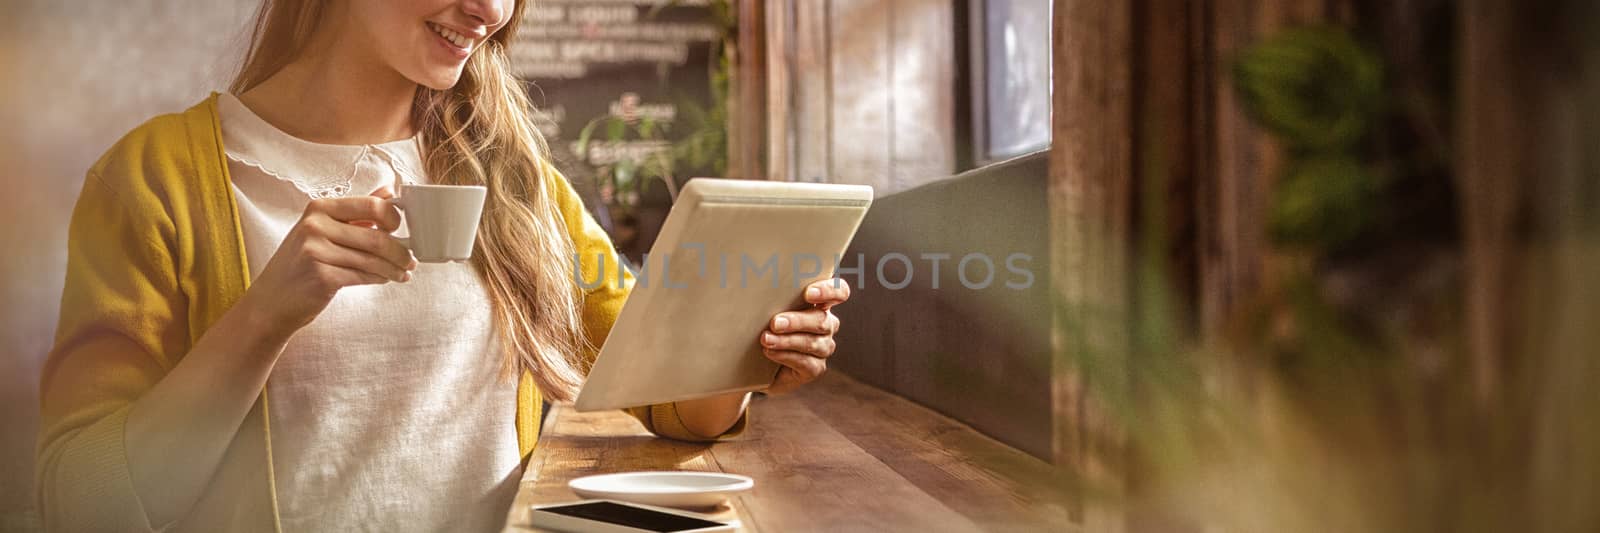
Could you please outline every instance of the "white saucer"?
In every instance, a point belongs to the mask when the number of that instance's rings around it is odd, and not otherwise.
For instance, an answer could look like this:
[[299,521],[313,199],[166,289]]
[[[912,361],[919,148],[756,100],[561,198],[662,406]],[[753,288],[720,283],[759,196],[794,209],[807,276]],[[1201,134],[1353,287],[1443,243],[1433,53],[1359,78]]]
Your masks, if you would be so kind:
[[725,473],[678,471],[636,472],[586,476],[569,481],[568,486],[576,494],[585,498],[611,499],[651,505],[686,508],[706,508],[718,506],[732,494],[748,490],[753,487],[754,481],[746,476]]

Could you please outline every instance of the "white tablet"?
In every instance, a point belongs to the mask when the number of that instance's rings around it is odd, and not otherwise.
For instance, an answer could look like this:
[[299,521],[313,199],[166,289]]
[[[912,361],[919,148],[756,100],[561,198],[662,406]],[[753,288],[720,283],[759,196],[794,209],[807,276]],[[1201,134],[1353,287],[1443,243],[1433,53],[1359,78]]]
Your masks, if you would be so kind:
[[[683,188],[647,258],[635,269],[637,282],[601,350],[574,407],[580,411],[621,408],[699,398],[723,393],[762,390],[772,382],[780,366],[763,356],[758,338],[777,312],[808,308],[801,295],[806,284],[832,276],[839,263],[857,268],[855,260],[841,257],[870,206],[873,190],[866,186],[700,178],[692,180]],[[609,272],[601,282],[616,283],[616,274]]]

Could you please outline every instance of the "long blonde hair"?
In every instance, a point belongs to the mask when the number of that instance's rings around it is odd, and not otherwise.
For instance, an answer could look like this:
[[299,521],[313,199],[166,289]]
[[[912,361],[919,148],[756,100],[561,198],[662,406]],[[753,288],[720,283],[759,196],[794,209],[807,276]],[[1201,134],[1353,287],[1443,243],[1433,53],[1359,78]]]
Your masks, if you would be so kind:
[[[543,394],[554,400],[571,400],[583,379],[587,367],[583,354],[591,348],[584,335],[580,311],[582,295],[572,280],[573,244],[565,229],[561,213],[543,175],[548,149],[533,120],[533,109],[519,81],[511,73],[506,47],[512,40],[527,1],[516,0],[508,24],[477,49],[468,60],[459,83],[445,91],[420,86],[411,113],[420,134],[426,170],[433,183],[485,185],[488,191],[472,262],[490,295],[496,333],[507,354],[506,369],[513,372],[529,371]],[[317,0],[264,0],[256,17],[250,48],[230,90],[238,95],[268,79],[295,59],[313,33],[324,2]]]

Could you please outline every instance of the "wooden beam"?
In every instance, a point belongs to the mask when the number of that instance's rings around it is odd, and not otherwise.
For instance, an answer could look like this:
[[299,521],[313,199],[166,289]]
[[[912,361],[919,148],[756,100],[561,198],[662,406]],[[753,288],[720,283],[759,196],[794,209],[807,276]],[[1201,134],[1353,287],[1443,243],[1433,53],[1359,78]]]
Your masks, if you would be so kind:
[[891,63],[894,44],[891,26],[893,2],[880,0],[829,0],[827,12],[829,92],[827,100],[829,140],[828,173],[832,182],[871,185],[880,196],[893,190],[893,113],[892,76]]
[[1499,389],[1497,370],[1510,347],[1519,306],[1513,289],[1521,261],[1514,228],[1527,200],[1526,186],[1538,178],[1528,143],[1539,117],[1528,115],[1539,108],[1527,102],[1526,72],[1518,69],[1524,59],[1515,55],[1516,22],[1520,8],[1501,1],[1465,2],[1459,15],[1462,47],[1459,68],[1461,102],[1457,114],[1460,147],[1457,167],[1461,192],[1461,219],[1465,254],[1464,275],[1466,332],[1475,390],[1486,405]]
[[[1134,3],[1133,26],[1141,37],[1134,40],[1132,139],[1131,257],[1129,329],[1133,331],[1129,343],[1128,417],[1135,419],[1160,408],[1154,399],[1170,392],[1171,383],[1146,375],[1149,369],[1172,368],[1173,361],[1194,338],[1197,270],[1196,184],[1200,180],[1196,155],[1204,144],[1205,93],[1198,90],[1203,84],[1203,57],[1194,53],[1198,44],[1203,49],[1204,3],[1187,0],[1140,0]],[[1166,498],[1157,453],[1163,452],[1162,444],[1129,437],[1124,475],[1127,499],[1125,512],[1128,531],[1197,531]]]
[[730,111],[729,150],[728,171],[732,177],[747,179],[767,179],[765,153],[767,149],[766,139],[766,95],[765,4],[762,0],[737,0],[738,31],[736,62],[731,98],[733,107]]
[[1127,377],[1129,280],[1127,273],[1132,174],[1131,69],[1131,7],[1125,3],[1094,0],[1054,0],[1052,143],[1048,195],[1050,215],[1052,316],[1053,390],[1056,415],[1055,462],[1078,473],[1095,496],[1084,499],[1078,515],[1088,531],[1122,531],[1124,527],[1119,501],[1122,490],[1123,436],[1112,418],[1113,406],[1125,400]]
[[1285,27],[1323,22],[1346,11],[1347,0],[1210,0],[1207,30],[1210,47],[1207,58],[1210,102],[1208,153],[1203,157],[1209,164],[1204,180],[1198,185],[1199,238],[1199,318],[1202,335],[1214,335],[1222,331],[1225,322],[1274,281],[1280,262],[1274,261],[1266,239],[1265,218],[1270,192],[1284,165],[1282,147],[1248,118],[1237,101],[1230,69],[1239,52],[1261,38]]
[[796,75],[792,80],[792,113],[795,181],[831,182],[831,151],[832,139],[830,106],[832,78],[829,34],[829,2],[823,1],[793,2],[793,44],[792,67]]
[[768,179],[776,181],[795,181],[793,132],[794,128],[793,88],[795,74],[793,58],[794,50],[794,2],[781,2],[770,6],[765,12],[766,96],[766,169]]
[[891,192],[906,190],[931,180],[951,175],[955,170],[954,98],[956,77],[953,41],[954,15],[950,0],[889,0],[892,16],[886,28],[892,36],[888,68],[890,101]]

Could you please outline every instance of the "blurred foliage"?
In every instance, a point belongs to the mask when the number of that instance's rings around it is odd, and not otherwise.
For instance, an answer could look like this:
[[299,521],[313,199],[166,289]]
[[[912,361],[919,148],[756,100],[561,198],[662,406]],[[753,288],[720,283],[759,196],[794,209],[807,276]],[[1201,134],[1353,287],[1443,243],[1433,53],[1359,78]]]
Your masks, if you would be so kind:
[[[726,173],[728,154],[729,92],[737,51],[737,14],[735,6],[728,0],[712,0],[707,4],[713,24],[720,29],[719,38],[711,43],[707,60],[712,65],[709,71],[710,105],[702,105],[696,96],[678,95],[675,100],[676,117],[672,120],[657,120],[647,117],[631,119],[609,115],[596,117],[581,130],[575,144],[574,154],[587,159],[597,133],[603,131],[601,139],[609,143],[632,141],[659,141],[671,143],[665,150],[640,157],[624,157],[595,169],[602,198],[624,219],[637,208],[652,184],[658,182],[665,186],[672,200],[676,200],[680,173],[705,170],[719,176]],[[685,5],[682,0],[656,4],[644,15],[647,20],[660,15],[664,9]],[[683,135],[676,140],[669,140],[676,124]]]
[[1381,59],[1358,43],[1348,30],[1330,26],[1288,29],[1243,50],[1234,67],[1234,85],[1246,113],[1285,143],[1291,160],[1274,193],[1268,223],[1270,236],[1278,243],[1308,249],[1324,249],[1338,246],[1360,235],[1375,218],[1373,205],[1381,195],[1385,177],[1359,158],[1370,128],[1381,119],[1386,100]]
[[[1193,335],[1194,311],[1175,288],[1184,273],[1169,271],[1163,253],[1175,238],[1160,219],[1143,220],[1135,282],[1134,333],[1127,365],[1082,364],[1087,381],[1116,382],[1131,373],[1131,393],[1095,394],[1109,404],[1127,432],[1132,467],[1146,474],[1130,504],[1135,519],[1162,525],[1184,524],[1227,531],[1494,531],[1504,524],[1500,471],[1475,467],[1508,459],[1471,394],[1470,368],[1461,341],[1460,258],[1450,164],[1444,151],[1419,149],[1423,131],[1448,133],[1448,126],[1415,109],[1450,108],[1450,76],[1401,96],[1399,77],[1389,78],[1387,65],[1395,56],[1448,57],[1455,44],[1448,39],[1377,40],[1374,18],[1345,27],[1292,28],[1273,33],[1241,51],[1231,68],[1236,95],[1246,115],[1280,142],[1284,159],[1266,207],[1265,231],[1273,246],[1263,252],[1260,286],[1236,288],[1242,298],[1213,330]],[[1158,203],[1138,210],[1145,217],[1159,217],[1168,209]],[[1408,47],[1367,48],[1368,42],[1407,43]],[[1417,27],[1394,26],[1387,31],[1427,33]],[[1415,97],[1429,100],[1424,106],[1397,105]],[[1418,7],[1384,4],[1376,8],[1399,11]],[[1158,180],[1141,188],[1165,190]]]
[[[677,184],[674,173],[677,163],[670,149],[647,154],[641,157],[619,157],[614,162],[598,165],[596,171],[602,198],[616,210],[626,213],[635,210],[653,179],[667,186],[671,197],[676,197]],[[633,120],[607,115],[590,120],[580,132],[574,146],[575,154],[588,160],[596,131],[603,128],[603,139],[609,143],[665,140],[672,127],[672,121],[659,121],[649,117]]]
[[[1273,246],[1247,250],[1248,279],[1192,288],[1198,268],[1171,260],[1198,232],[1163,218],[1175,195],[1139,194],[1130,305],[1097,311],[1058,296],[1055,306],[1085,399],[1073,414],[1073,445],[1089,450],[1090,468],[1124,467],[1126,485],[1086,485],[1083,495],[1113,499],[1135,531],[1404,532],[1600,531],[1600,426],[1586,422],[1600,405],[1597,317],[1600,313],[1600,232],[1589,222],[1600,209],[1596,165],[1582,141],[1600,132],[1600,38],[1600,3],[1563,0],[1533,10],[1502,4],[1496,21],[1479,5],[1470,13],[1449,0],[1407,2],[1355,1],[1348,28],[1292,29],[1266,36],[1238,56],[1233,80],[1247,114],[1282,143],[1284,164],[1273,182],[1265,229]],[[1518,154],[1516,176],[1537,178],[1496,193],[1519,195],[1499,207],[1467,211],[1457,188],[1473,185],[1451,156],[1460,141],[1450,117],[1469,112],[1520,112],[1518,130],[1487,135],[1514,144],[1497,155]],[[1468,45],[1457,32],[1465,19],[1515,43],[1509,61],[1572,65],[1567,78],[1516,70],[1496,81],[1516,89],[1460,102],[1453,61]],[[1502,277],[1510,294],[1466,315],[1480,279],[1463,274],[1476,268]],[[1136,191],[1170,191],[1166,161],[1146,155]],[[1505,351],[1482,358],[1481,319],[1510,324]],[[1467,246],[1464,231],[1495,239],[1495,246]],[[1478,42],[1491,51],[1507,42]],[[1254,184],[1257,176],[1225,176]]]
[[[711,44],[708,60],[712,66],[709,71],[710,107],[702,106],[694,99],[682,98],[678,107],[680,116],[687,125],[688,133],[673,145],[673,158],[690,168],[707,169],[719,176],[726,174],[728,155],[729,96],[733,70],[737,62],[738,47],[737,8],[731,0],[711,0],[707,4],[713,22],[720,30],[719,38]],[[654,7],[648,16],[653,17],[664,8],[680,5],[683,0],[676,0]]]
[[1310,247],[1345,243],[1360,235],[1376,218],[1375,202],[1380,198],[1386,178],[1348,154],[1308,156],[1291,162],[1284,177],[1277,183],[1268,219],[1270,237],[1277,243]]
[[1381,109],[1385,98],[1382,63],[1378,57],[1356,42],[1348,30],[1334,27],[1312,27],[1286,30],[1246,49],[1235,64],[1234,79],[1241,101],[1252,117],[1295,149],[1315,151],[1352,149],[1361,141]]

